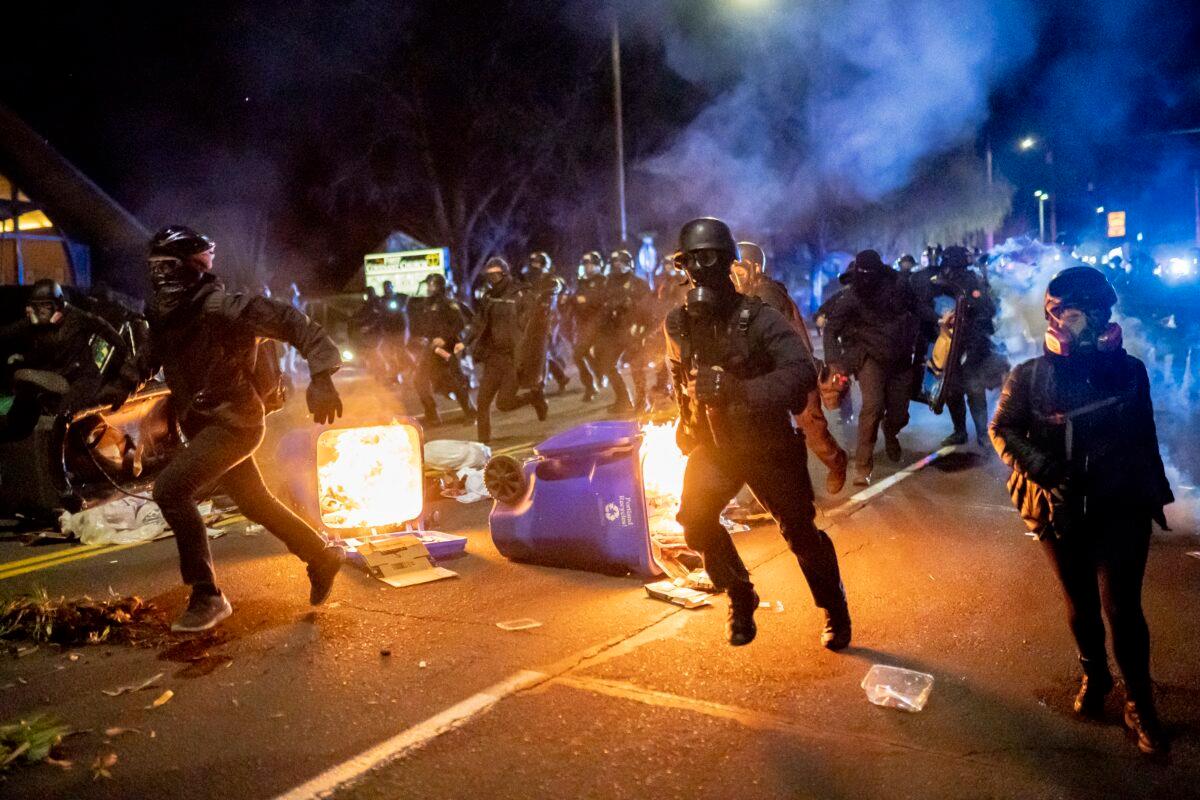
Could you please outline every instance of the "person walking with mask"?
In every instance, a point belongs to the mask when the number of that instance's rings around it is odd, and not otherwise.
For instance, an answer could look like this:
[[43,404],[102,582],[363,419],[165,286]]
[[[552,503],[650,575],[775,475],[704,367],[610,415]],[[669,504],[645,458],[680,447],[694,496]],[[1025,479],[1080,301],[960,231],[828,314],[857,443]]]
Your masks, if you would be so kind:
[[1153,521],[1166,528],[1164,506],[1174,501],[1159,451],[1149,381],[1144,364],[1123,350],[1120,327],[1110,320],[1117,297],[1104,275],[1094,268],[1081,266],[1063,270],[1048,283],[1044,303],[1047,326],[1044,354],[1019,365],[1007,379],[990,426],[991,441],[1004,463],[1013,470],[1007,486],[1028,529],[1040,540],[1063,593],[1083,675],[1073,709],[1083,717],[1099,717],[1114,682],[1109,668],[1103,617],[1109,622],[1115,659],[1125,682],[1124,722],[1145,754],[1164,754],[1170,744],[1155,709],[1150,668],[1150,638],[1141,598]]

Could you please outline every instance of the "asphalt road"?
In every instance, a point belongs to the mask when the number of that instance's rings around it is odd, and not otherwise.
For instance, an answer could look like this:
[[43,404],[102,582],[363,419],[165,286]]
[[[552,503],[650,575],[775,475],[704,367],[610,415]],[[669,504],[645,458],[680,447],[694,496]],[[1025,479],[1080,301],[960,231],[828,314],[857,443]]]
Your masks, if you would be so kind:
[[[457,797],[563,798],[1164,797],[1200,797],[1200,702],[1197,698],[1200,562],[1184,554],[1199,547],[1194,520],[1176,514],[1176,532],[1154,540],[1146,593],[1162,712],[1178,739],[1165,764],[1142,759],[1119,725],[1116,693],[1105,724],[1078,723],[1069,712],[1077,673],[1059,597],[1038,546],[1026,538],[1005,494],[1003,466],[974,449],[962,447],[860,504],[821,496],[822,522],[837,546],[855,621],[855,646],[839,655],[818,646],[819,620],[797,566],[771,524],[736,536],[768,608],[759,611],[760,637],[748,648],[732,649],[723,642],[724,604],[688,612],[647,598],[639,580],[510,563],[494,550],[487,531],[488,504],[441,503],[440,528],[469,536],[468,555],[447,563],[459,578],[397,590],[348,569],[326,608],[310,609],[303,567],[267,534],[234,532],[212,543],[222,585],[235,607],[234,616],[211,636],[171,639],[154,648],[98,645],[61,653],[46,647],[22,658],[0,655],[0,721],[48,710],[83,732],[65,741],[71,769],[47,765],[12,770],[0,785],[0,797],[269,798],[359,775],[333,794],[338,798]],[[45,587],[53,594],[141,594],[173,614],[184,604],[171,539],[0,579],[0,594]],[[933,692],[925,710],[914,714],[870,705],[858,684],[875,662],[934,674]],[[602,411],[580,403],[577,391],[552,400],[552,420],[537,424],[528,408],[500,418],[495,448],[519,447]],[[948,422],[919,412],[902,438],[909,464],[934,449]],[[392,402],[372,390],[352,397],[349,410],[368,419]],[[0,565],[54,550],[0,541]],[[164,672],[156,689],[110,697],[100,690],[142,681]],[[94,779],[89,765],[105,752],[118,755],[109,778]],[[506,632],[495,623],[527,616],[543,623],[532,631]],[[429,438],[466,438],[470,432],[450,424]],[[168,704],[147,708],[164,687],[175,691]],[[272,424],[282,429],[297,419],[283,414]],[[136,731],[106,737],[113,726]]]

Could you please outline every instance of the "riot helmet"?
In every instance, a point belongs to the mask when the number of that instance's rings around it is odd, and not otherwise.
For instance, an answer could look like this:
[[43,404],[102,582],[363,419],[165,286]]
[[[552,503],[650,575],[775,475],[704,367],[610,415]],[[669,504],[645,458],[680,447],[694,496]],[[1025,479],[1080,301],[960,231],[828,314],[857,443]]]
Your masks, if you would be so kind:
[[972,262],[972,258],[970,252],[964,247],[955,245],[946,248],[942,253],[941,258],[941,268],[948,270],[960,270],[968,268]]
[[906,253],[901,256],[897,262],[900,272],[907,273],[912,272],[917,263],[915,257]]
[[445,276],[440,273],[431,273],[426,279],[426,286],[428,297],[441,297],[445,295],[447,288],[447,282]]
[[679,259],[691,282],[697,286],[703,286],[725,292],[736,292],[730,274],[731,265],[738,257],[738,249],[728,225],[719,219],[705,217],[690,221],[681,228],[679,240]]
[[590,278],[600,276],[603,272],[603,258],[599,251],[590,251],[582,256],[580,264],[580,277]]
[[630,251],[623,249],[612,251],[610,258],[610,273],[621,275],[630,274],[633,270],[633,257]]
[[740,258],[734,262],[731,271],[734,283],[740,292],[747,292],[757,279],[765,273],[765,255],[761,247],[753,242],[743,241],[737,243]]
[[545,251],[535,251],[529,255],[528,262],[530,274],[546,274],[550,272],[552,268],[552,262],[550,257]]
[[495,288],[502,285],[508,278],[511,272],[508,262],[502,257],[498,256],[494,256],[489,258],[485,264],[483,272],[485,282],[489,288]]
[[44,278],[36,281],[32,286],[27,305],[27,313],[30,321],[35,325],[56,324],[62,320],[65,298],[61,287],[54,279]]

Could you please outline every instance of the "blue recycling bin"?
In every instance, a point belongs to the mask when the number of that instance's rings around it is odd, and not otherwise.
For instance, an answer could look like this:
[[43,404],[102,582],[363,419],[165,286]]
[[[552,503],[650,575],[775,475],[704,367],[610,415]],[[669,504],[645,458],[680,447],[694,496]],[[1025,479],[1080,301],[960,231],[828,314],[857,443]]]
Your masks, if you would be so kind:
[[489,520],[493,542],[502,555],[516,561],[614,574],[634,574],[648,578],[662,574],[652,555],[640,454],[642,435],[636,421],[600,421],[586,423],[543,441],[535,449],[536,457],[522,466],[523,492],[494,503]]

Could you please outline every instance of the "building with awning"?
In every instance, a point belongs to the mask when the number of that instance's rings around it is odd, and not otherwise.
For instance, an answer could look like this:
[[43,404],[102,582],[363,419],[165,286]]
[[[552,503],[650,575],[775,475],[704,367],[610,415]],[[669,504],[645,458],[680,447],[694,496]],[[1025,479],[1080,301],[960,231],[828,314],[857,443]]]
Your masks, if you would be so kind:
[[102,281],[132,294],[141,294],[139,280],[144,270],[140,269],[150,233],[142,224],[9,109],[0,104],[0,284],[29,284],[41,278],[54,278],[65,285],[88,286],[95,281]]

